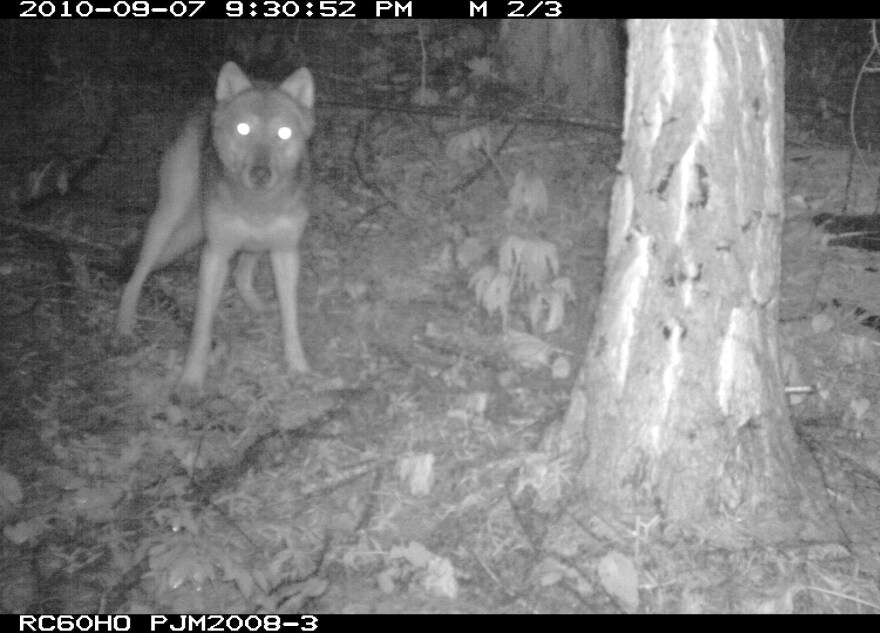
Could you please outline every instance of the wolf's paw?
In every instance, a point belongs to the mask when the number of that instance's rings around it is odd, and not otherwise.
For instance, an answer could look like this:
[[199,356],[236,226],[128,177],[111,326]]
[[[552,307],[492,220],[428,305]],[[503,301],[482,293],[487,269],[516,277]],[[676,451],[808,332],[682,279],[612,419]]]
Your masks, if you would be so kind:
[[181,380],[176,386],[172,394],[172,403],[185,407],[193,407],[198,405],[206,399],[203,390],[202,385]]
[[287,374],[291,381],[298,381],[307,380],[312,376],[316,375],[306,361],[302,360],[301,362],[295,362],[297,363],[289,362],[287,364]]
[[136,337],[132,334],[124,334],[116,333],[109,340],[109,350],[115,354],[126,355],[133,353],[138,348],[138,342]]
[[339,379],[331,378],[313,369],[309,369],[305,371],[288,370],[287,375],[291,384],[297,388],[303,388],[314,391],[322,391],[331,388],[335,388],[335,384]]

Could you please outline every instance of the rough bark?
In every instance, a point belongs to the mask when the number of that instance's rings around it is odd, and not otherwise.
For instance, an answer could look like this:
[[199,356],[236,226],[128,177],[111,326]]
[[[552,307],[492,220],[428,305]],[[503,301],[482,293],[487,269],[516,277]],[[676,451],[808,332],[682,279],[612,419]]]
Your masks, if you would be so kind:
[[781,20],[649,20],[631,22],[623,154],[613,196],[603,293],[584,364],[556,447],[574,451],[584,457],[580,473],[591,505],[627,515],[654,516],[711,527],[715,539],[729,543],[746,532],[770,539],[836,539],[839,530],[827,507],[815,462],[798,443],[789,415],[778,361],[777,338],[783,198],[783,39]]

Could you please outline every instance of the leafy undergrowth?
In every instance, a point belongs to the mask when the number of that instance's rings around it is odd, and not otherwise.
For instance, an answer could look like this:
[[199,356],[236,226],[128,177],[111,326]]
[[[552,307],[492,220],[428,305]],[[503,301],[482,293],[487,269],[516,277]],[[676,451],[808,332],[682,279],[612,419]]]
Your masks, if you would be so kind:
[[[621,518],[613,524],[560,505],[560,493],[571,481],[573,466],[540,450],[543,433],[562,419],[584,348],[601,273],[606,215],[616,153],[616,140],[576,127],[473,118],[466,104],[449,115],[319,104],[319,128],[314,142],[315,206],[306,236],[300,313],[305,347],[316,374],[289,379],[281,366],[279,318],[276,309],[255,317],[229,288],[216,318],[206,398],[196,406],[176,405],[171,395],[189,334],[197,284],[194,256],[152,276],[140,302],[139,348],[124,354],[109,345],[120,287],[104,266],[71,250],[70,261],[56,261],[21,238],[4,241],[2,386],[0,610],[53,612],[856,612],[877,610],[876,555],[867,544],[858,557],[835,543],[723,548],[692,526],[670,525],[659,517]],[[81,230],[81,235],[118,245],[132,242],[132,207],[150,207],[155,166],[142,156],[160,154],[182,112],[164,112],[165,93],[141,89],[142,108],[123,114],[125,134],[115,134],[86,191],[52,197],[28,210],[29,219]],[[835,406],[852,407],[847,419],[868,435],[870,414],[853,398],[807,396],[828,420]],[[803,368],[819,354],[801,334],[785,334],[794,366]],[[271,297],[271,275],[264,261],[257,274],[257,292]],[[374,70],[395,58],[376,46]],[[808,371],[787,374],[792,386]],[[828,355],[828,365],[851,358]]]
[[[518,515],[532,505],[533,487],[551,474],[556,496],[566,470],[538,452],[541,432],[563,416],[576,356],[583,352],[586,319],[598,280],[614,143],[590,136],[573,148],[595,150],[577,162],[557,139],[566,131],[497,124],[481,128],[482,144],[449,153],[445,140],[466,137],[471,127],[449,117],[402,119],[395,114],[324,110],[313,148],[316,202],[306,236],[300,309],[305,345],[316,374],[290,380],[281,366],[278,311],[253,316],[230,287],[217,314],[205,400],[188,408],[171,397],[189,332],[196,292],[195,255],[152,276],[139,305],[138,349],[124,353],[110,345],[120,283],[99,266],[85,265],[62,301],[39,292],[55,271],[38,269],[6,295],[34,300],[39,310],[22,313],[21,351],[7,357],[16,374],[40,384],[25,401],[21,425],[7,427],[4,444],[15,454],[0,473],[5,528],[3,609],[22,611],[511,611],[580,608],[563,592],[544,608],[518,596],[545,581],[525,573],[536,561]],[[131,208],[148,206],[151,194],[147,187],[99,214],[79,192],[39,200],[27,217],[78,227],[95,242],[132,244]],[[89,191],[114,190],[120,164],[133,164],[149,138],[159,151],[170,135],[165,132],[112,139],[105,170],[90,175]],[[498,264],[509,280],[504,299],[493,303],[470,282],[482,268]],[[125,129],[162,129],[181,114],[158,109],[126,113]],[[259,294],[272,297],[271,271],[263,262],[255,279]],[[544,185],[553,173],[574,176],[580,191]],[[31,353],[41,342],[50,360],[42,373]],[[29,254],[21,248],[11,254],[23,262]],[[46,341],[29,337],[36,326]]]

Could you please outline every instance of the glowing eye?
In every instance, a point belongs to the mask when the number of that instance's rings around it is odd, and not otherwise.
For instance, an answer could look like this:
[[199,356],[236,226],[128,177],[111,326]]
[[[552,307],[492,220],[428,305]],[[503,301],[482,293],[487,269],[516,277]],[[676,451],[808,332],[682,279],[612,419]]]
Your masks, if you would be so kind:
[[292,137],[292,132],[291,128],[287,127],[280,127],[277,132],[279,138],[283,140],[287,140]]
[[239,123],[236,128],[239,135],[244,136],[249,135],[250,131],[250,126],[246,123]]

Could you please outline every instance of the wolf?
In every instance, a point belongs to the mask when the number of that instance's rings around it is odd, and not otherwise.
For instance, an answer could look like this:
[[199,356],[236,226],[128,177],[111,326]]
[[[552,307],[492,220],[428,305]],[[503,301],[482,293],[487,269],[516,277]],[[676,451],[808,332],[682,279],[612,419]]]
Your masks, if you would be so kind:
[[290,373],[309,372],[299,333],[297,290],[300,266],[300,240],[309,215],[307,198],[309,174],[307,143],[314,129],[314,81],[308,69],[300,68],[275,87],[255,83],[232,61],[223,65],[216,81],[215,102],[189,117],[179,137],[163,156],[159,177],[159,200],[149,224],[134,271],[122,294],[116,325],[117,335],[124,339],[133,335],[139,296],[149,274],[201,244],[198,297],[193,328],[185,363],[177,388],[178,394],[194,397],[203,391],[213,321],[229,271],[229,260],[240,252],[233,278],[239,293],[248,307],[259,312],[265,309],[253,286],[253,275],[260,253],[269,252],[281,314],[284,356]]

